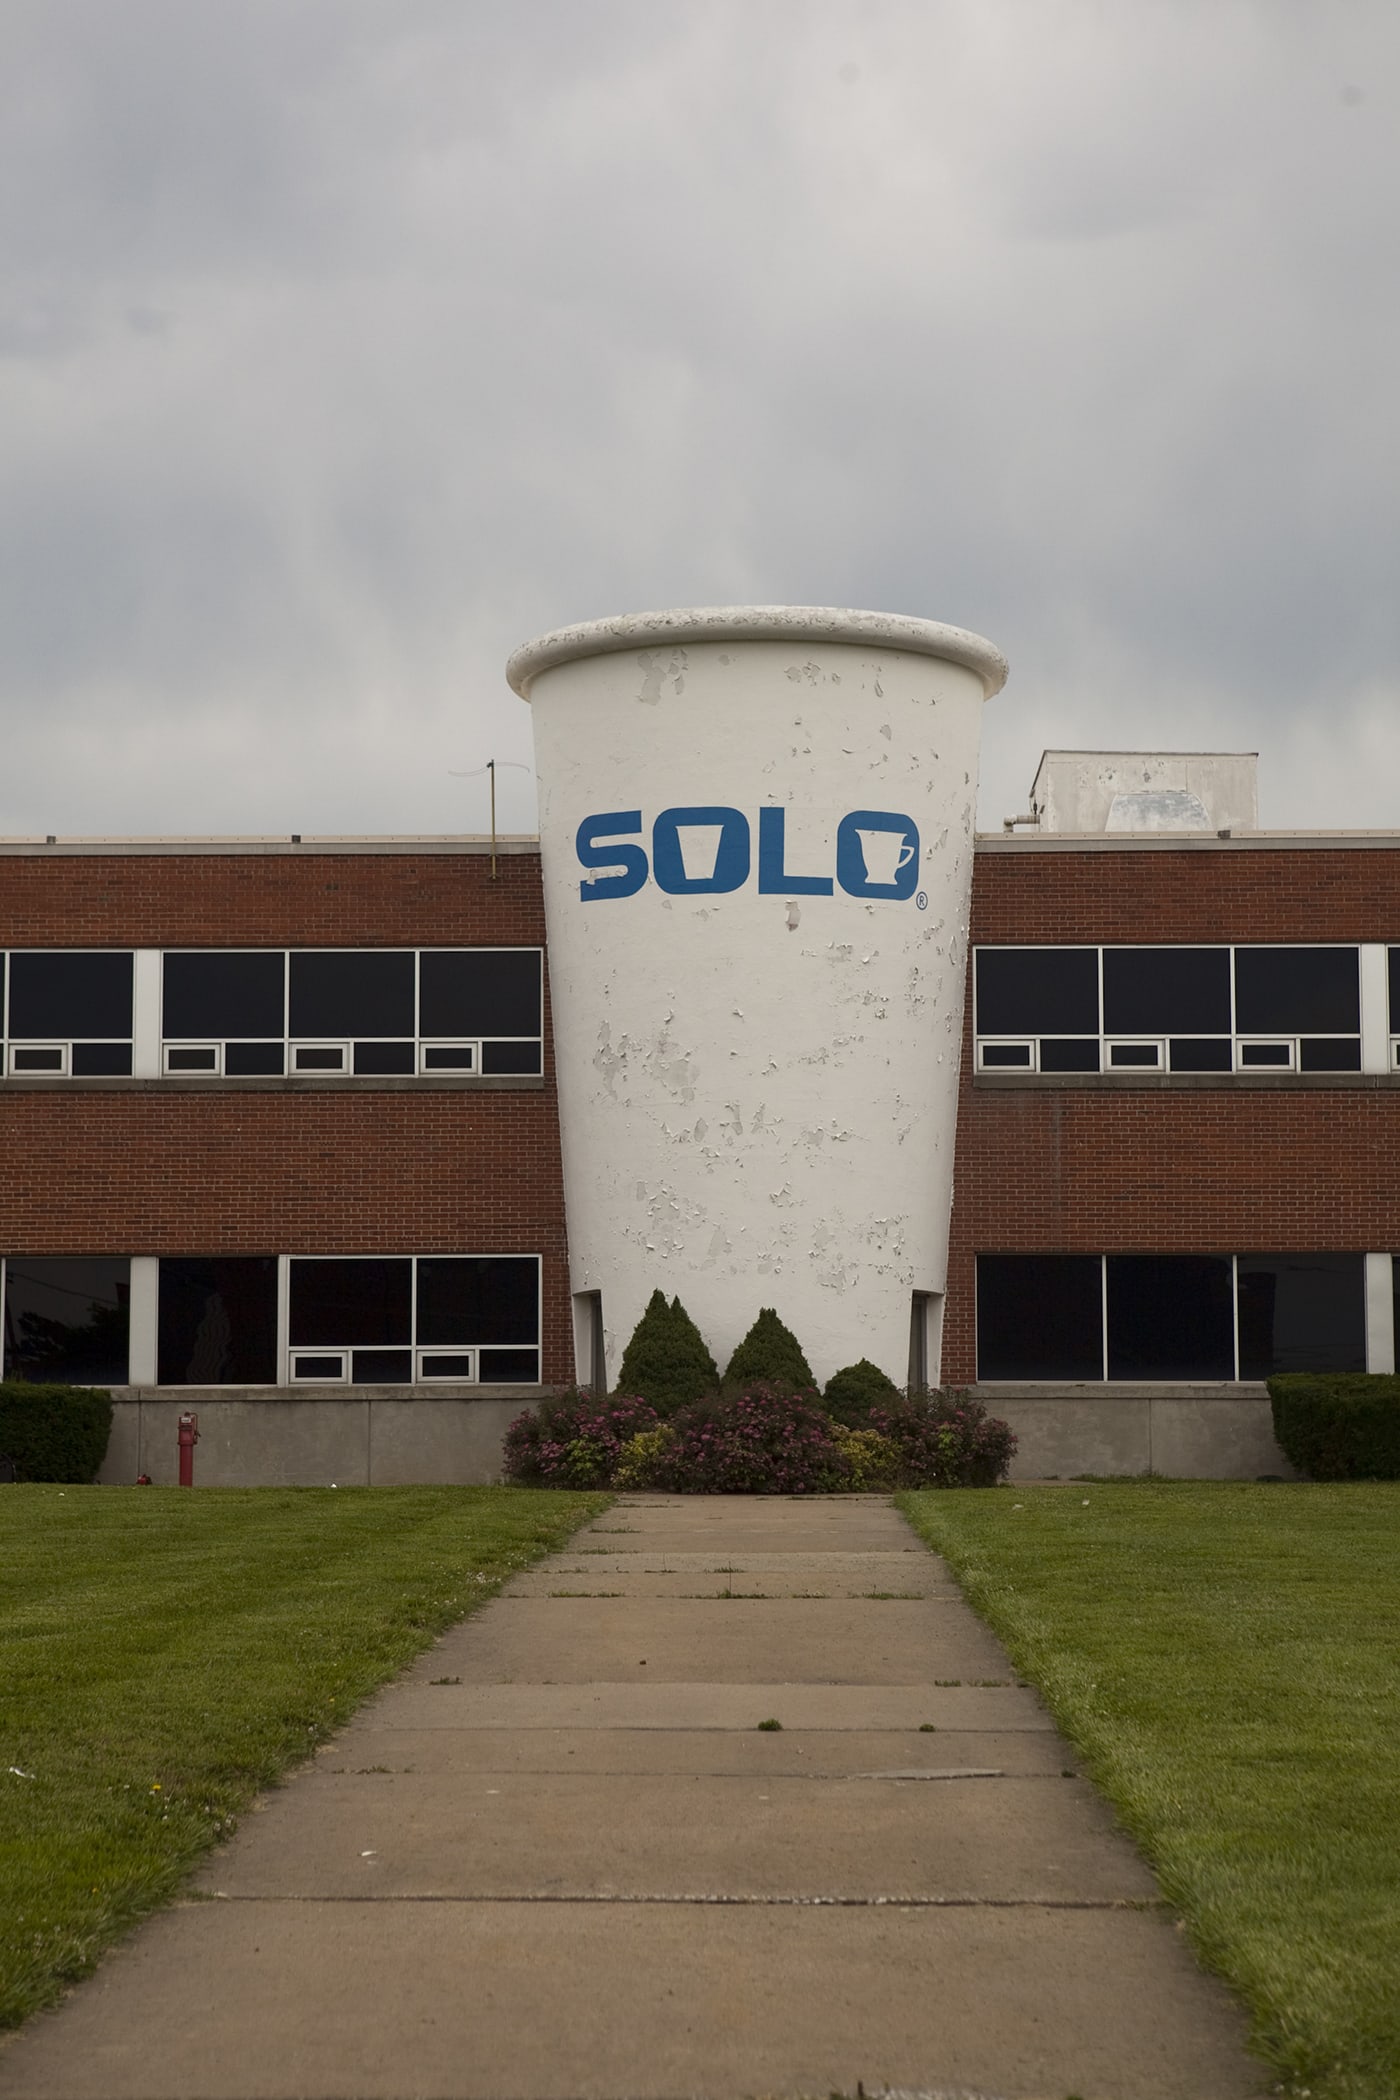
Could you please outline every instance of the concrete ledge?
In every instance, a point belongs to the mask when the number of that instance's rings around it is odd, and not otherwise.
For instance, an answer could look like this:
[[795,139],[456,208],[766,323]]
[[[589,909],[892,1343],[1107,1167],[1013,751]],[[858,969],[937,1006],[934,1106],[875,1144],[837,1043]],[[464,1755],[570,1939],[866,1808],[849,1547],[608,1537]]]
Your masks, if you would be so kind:
[[138,1093],[163,1096],[188,1094],[343,1092],[402,1093],[521,1091],[544,1091],[546,1083],[542,1075],[428,1074],[376,1075],[326,1073],[254,1076],[190,1075],[77,1077],[7,1076],[0,1080],[0,1094],[13,1092],[66,1094],[90,1092]]
[[1012,1480],[1070,1478],[1081,1474],[1212,1479],[1300,1478],[1275,1443],[1268,1390],[1263,1384],[983,1384],[970,1388],[991,1414],[1008,1422],[1018,1437],[1019,1449],[1011,1471]]
[[1085,1073],[1034,1073],[1018,1070],[979,1072],[973,1074],[973,1089],[991,1091],[1088,1090],[1106,1094],[1134,1090],[1170,1091],[1181,1090],[1229,1091],[1236,1090],[1326,1091],[1367,1090],[1389,1091],[1400,1087],[1400,1073],[1308,1072],[1253,1070],[1245,1072],[1175,1073],[1125,1069],[1121,1071]]
[[159,1486],[178,1481],[177,1418],[189,1408],[198,1412],[200,1439],[195,1452],[195,1484],[209,1487],[369,1485],[478,1485],[500,1481],[502,1442],[509,1423],[550,1388],[496,1385],[427,1392],[420,1388],[337,1387],[310,1392],[307,1388],[219,1389],[128,1388],[115,1392],[112,1431],[99,1482],[130,1485],[144,1472]]

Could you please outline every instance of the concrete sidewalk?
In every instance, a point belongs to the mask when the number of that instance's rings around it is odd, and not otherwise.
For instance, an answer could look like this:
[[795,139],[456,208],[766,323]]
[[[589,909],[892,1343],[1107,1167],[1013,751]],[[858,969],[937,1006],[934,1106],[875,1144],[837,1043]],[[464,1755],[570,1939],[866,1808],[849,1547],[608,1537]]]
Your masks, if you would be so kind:
[[1082,1777],[1065,1745],[937,1562],[882,1499],[780,1500],[628,1497],[438,1644],[252,1817],[198,1878],[192,1898],[145,1924],[57,2013],[40,2017],[0,2055],[0,2100],[661,2100],[902,2090],[1037,2100],[1252,2100],[1267,2076],[1244,2051],[1244,2020],[1224,1991],[1197,1970],[1141,1862]]

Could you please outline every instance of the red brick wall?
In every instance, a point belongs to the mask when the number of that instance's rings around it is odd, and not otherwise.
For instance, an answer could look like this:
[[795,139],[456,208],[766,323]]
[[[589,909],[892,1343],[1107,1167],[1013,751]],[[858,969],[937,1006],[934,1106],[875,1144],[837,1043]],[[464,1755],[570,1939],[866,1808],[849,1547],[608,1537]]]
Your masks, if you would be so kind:
[[[543,1256],[544,1377],[564,1383],[574,1370],[558,1124],[546,986],[544,1090],[306,1088],[289,1090],[0,1088],[0,1254],[107,1254],[537,1252]],[[495,884],[485,855],[317,855],[0,856],[0,946],[355,945],[544,944],[538,856],[502,856]]]
[[1174,851],[1153,847],[1134,850],[982,850],[975,855],[972,918],[973,943],[1342,942],[1400,940],[1400,850],[1224,847]]
[[[1101,1086],[974,1086],[972,1075],[972,1001],[968,988],[944,1342],[944,1376],[957,1383],[975,1377],[975,1257],[978,1252],[1247,1252],[1400,1250],[1400,1087],[1251,1087],[1236,1083],[1179,1090],[1114,1081]],[[1400,853],[1383,850],[1154,850],[979,853],[974,865],[972,944],[1400,940]]]
[[500,855],[493,882],[488,854],[361,853],[289,847],[285,852],[77,855],[50,852],[0,858],[0,947],[71,946],[346,946],[542,944],[545,934],[538,853]]

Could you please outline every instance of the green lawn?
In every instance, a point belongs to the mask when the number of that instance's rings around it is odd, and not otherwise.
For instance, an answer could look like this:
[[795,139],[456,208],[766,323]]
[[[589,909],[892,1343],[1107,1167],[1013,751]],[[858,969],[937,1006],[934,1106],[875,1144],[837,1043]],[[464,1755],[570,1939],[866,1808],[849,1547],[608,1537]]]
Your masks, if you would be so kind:
[[1290,2090],[1329,2100],[1394,2100],[1400,2085],[1400,1484],[1280,1485],[1221,1483],[1098,1484],[901,1495],[899,1504],[924,1537],[950,1560],[970,1599],[1005,1642],[1017,1667],[1036,1685],[1153,1865],[1204,1959],[1235,1986],[1255,2016],[1255,2045]]
[[168,1897],[197,1856],[229,1828],[253,1795],[313,1750],[366,1696],[524,1564],[555,1548],[609,1497],[500,1488],[183,1491],[7,1486],[0,1495],[0,2026],[14,2023],[53,1997],[135,1919]]

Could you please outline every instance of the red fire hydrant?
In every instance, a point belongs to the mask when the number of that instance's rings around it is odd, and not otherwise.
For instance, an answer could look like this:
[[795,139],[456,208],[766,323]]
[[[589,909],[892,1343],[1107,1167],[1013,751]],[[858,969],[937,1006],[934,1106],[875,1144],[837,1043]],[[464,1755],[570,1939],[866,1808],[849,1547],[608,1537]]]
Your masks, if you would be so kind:
[[179,1461],[179,1484],[183,1487],[192,1487],[194,1471],[194,1447],[199,1439],[196,1411],[188,1411],[180,1413],[178,1425]]

